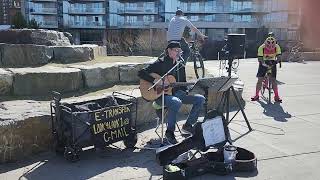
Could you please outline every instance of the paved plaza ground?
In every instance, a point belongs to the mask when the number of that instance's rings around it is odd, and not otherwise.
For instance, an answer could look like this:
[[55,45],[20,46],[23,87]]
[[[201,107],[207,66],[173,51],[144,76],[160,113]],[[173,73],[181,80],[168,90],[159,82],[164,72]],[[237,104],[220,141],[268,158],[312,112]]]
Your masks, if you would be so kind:
[[[243,97],[246,102],[245,112],[254,131],[248,133],[242,115],[238,114],[229,127],[234,144],[247,149],[255,153],[258,159],[258,171],[254,173],[235,173],[225,176],[220,176],[209,174],[193,178],[201,180],[222,179],[230,180],[235,179],[278,180],[315,180],[320,178],[320,144],[320,109],[320,80],[320,62],[292,63],[284,63],[278,74],[280,96],[284,99],[282,104],[268,104],[264,101],[251,102],[250,98],[255,90],[257,63],[257,59],[241,60],[237,74],[244,83]],[[115,147],[110,147],[105,150],[84,152],[81,156],[81,160],[75,163],[69,163],[62,157],[52,152],[47,152],[20,162],[3,164],[0,165],[0,180],[7,180],[19,179],[24,180],[50,180],[63,179],[67,180],[90,179],[104,179],[108,180],[127,179],[162,179],[162,167],[155,162],[155,150],[138,149],[133,150],[123,149],[122,143],[117,143]],[[152,122],[139,130],[137,147],[144,147],[148,142],[156,137],[153,128],[156,122]],[[219,65],[218,61],[206,61],[205,66],[211,72],[217,74]]]

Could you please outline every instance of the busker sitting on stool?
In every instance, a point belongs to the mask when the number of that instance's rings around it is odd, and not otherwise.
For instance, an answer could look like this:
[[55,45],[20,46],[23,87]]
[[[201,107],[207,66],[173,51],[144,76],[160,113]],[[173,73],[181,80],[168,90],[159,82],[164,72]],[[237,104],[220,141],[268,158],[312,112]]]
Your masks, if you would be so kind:
[[258,49],[258,57],[259,65],[257,75],[258,80],[256,84],[256,94],[251,99],[251,101],[255,101],[259,100],[259,94],[262,84],[264,77],[268,70],[268,66],[272,66],[271,69],[271,75],[272,87],[275,95],[273,99],[277,102],[282,102],[281,98],[279,97],[278,88],[276,81],[276,77],[277,71],[276,65],[278,62],[277,56],[281,54],[281,50],[280,46],[276,43],[276,39],[273,37],[268,36],[270,37],[267,37],[264,43]]
[[[182,128],[183,132],[193,133],[193,125],[197,120],[201,110],[205,101],[205,97],[199,94],[193,95],[188,95],[187,91],[187,87],[183,86],[178,87],[174,87],[171,95],[165,95],[164,100],[164,104],[168,110],[167,120],[168,124],[167,129],[165,135],[170,144],[176,144],[177,142],[174,134],[177,117],[178,112],[182,104],[193,104],[192,108],[186,121]],[[163,56],[159,58],[153,63],[139,71],[138,76],[142,79],[147,81],[151,83],[155,83],[157,81],[149,73],[155,73],[162,76],[175,66],[178,60],[181,49],[180,43],[173,41],[168,44]],[[174,76],[177,82],[186,82],[186,77],[185,66],[180,65],[168,74]],[[162,103],[161,95],[156,101],[157,104],[161,105]],[[158,84],[161,86],[161,83]]]

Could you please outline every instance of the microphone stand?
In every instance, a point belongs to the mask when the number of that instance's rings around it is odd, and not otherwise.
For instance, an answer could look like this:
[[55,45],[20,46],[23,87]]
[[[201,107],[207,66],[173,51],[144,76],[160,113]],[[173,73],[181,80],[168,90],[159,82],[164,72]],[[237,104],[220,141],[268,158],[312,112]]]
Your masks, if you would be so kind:
[[[166,76],[182,63],[183,61],[176,60],[176,64],[169,70],[158,80],[148,89],[148,91],[155,87],[155,86],[161,82],[162,94],[162,105],[161,103],[162,108],[161,125],[161,148],[164,144],[163,143],[164,131],[163,133],[164,129],[164,97],[165,93],[164,92],[165,86],[164,81]],[[181,56],[180,58],[182,58]]]

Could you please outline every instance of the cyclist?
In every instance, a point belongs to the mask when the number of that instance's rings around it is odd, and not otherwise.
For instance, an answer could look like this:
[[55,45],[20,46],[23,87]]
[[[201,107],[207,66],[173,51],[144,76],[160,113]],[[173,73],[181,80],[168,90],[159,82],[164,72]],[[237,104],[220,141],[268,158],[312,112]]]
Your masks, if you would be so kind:
[[277,102],[282,102],[281,98],[279,97],[278,88],[276,82],[276,77],[277,71],[276,64],[278,63],[277,56],[281,55],[281,50],[280,46],[276,43],[276,39],[274,37],[268,36],[265,41],[258,49],[258,56],[259,66],[258,71],[256,77],[257,75],[258,80],[256,86],[256,94],[250,100],[255,101],[259,100],[259,92],[261,88],[262,82],[268,70],[268,67],[271,66],[272,72],[270,79],[271,77],[272,86],[275,94],[274,99]]
[[184,14],[182,10],[181,9],[177,9],[176,14],[170,21],[168,27],[167,36],[167,40],[169,44],[172,41],[176,42],[180,42],[182,51],[183,51],[183,55],[182,56],[186,62],[190,54],[190,49],[188,44],[183,37],[183,33],[186,26],[188,26],[193,31],[197,34],[203,39],[207,38],[207,36],[206,36],[199,31],[188,19],[183,16]]

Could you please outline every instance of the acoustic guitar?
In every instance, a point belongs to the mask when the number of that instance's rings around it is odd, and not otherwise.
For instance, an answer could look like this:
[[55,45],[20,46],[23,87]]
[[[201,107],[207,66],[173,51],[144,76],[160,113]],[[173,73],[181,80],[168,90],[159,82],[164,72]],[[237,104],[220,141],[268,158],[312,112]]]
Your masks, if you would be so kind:
[[[153,86],[153,83],[151,83],[145,80],[141,79],[140,80],[140,90],[142,97],[146,100],[151,101],[155,100],[161,96],[162,94],[162,89],[161,85],[163,85],[160,83],[153,88],[149,90],[150,87]],[[164,93],[168,95],[172,95],[172,91],[173,87],[182,86],[194,85],[196,83],[188,82],[176,82],[175,76],[169,75],[165,77],[164,82]],[[162,77],[161,76],[155,73],[151,73],[150,76],[151,76],[157,80],[158,80]]]

